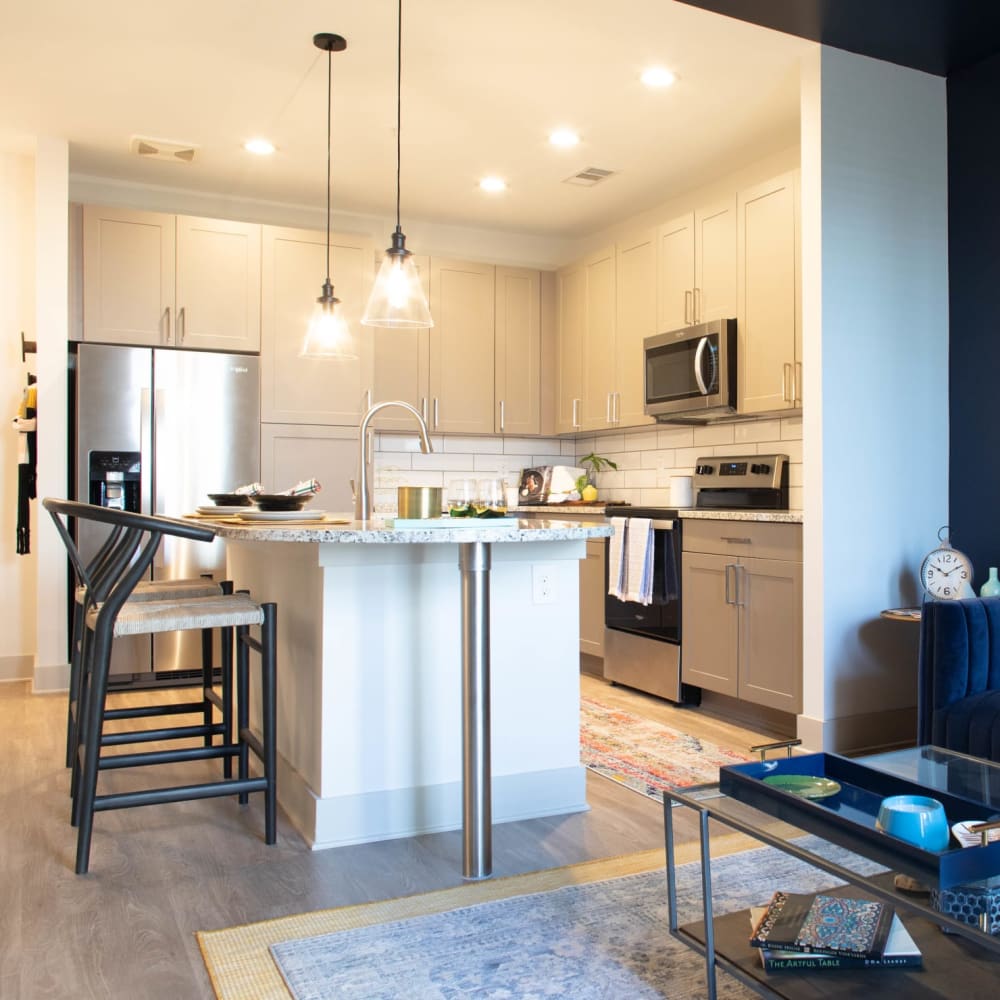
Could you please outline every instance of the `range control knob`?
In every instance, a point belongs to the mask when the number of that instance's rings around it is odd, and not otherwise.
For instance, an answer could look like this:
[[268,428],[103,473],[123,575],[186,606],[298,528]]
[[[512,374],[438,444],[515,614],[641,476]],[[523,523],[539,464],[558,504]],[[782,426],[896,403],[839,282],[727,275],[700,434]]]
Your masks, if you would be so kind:
[[700,475],[710,475],[713,471],[713,467],[709,465],[700,465],[696,467],[696,473]]
[[758,472],[762,474],[769,474],[771,471],[771,467],[765,463],[761,463],[756,466],[753,471]]

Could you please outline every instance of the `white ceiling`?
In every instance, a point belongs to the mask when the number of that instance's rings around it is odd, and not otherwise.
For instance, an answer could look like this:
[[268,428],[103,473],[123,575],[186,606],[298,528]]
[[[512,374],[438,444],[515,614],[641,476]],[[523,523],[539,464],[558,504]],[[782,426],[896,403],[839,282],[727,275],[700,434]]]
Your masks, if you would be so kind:
[[[815,44],[666,0],[403,0],[402,220],[419,219],[564,238],[582,236],[730,171],[732,163],[785,147],[798,138],[798,59]],[[312,46],[312,34],[325,30],[345,35],[349,48],[333,57],[333,210],[388,216],[394,212],[396,0],[18,0],[0,0],[3,27],[0,39],[0,140],[9,146],[35,134],[62,136],[70,141],[71,173],[312,207],[326,205],[326,55]],[[191,165],[142,160],[127,150],[134,134],[197,145]],[[638,83],[640,70],[656,61],[678,74],[675,86],[655,93]],[[592,189],[562,183],[565,178],[590,165],[617,173]],[[573,150],[554,150],[545,139],[560,124],[578,129],[584,141]],[[272,158],[253,157],[241,149],[243,141],[262,134],[279,146]],[[504,195],[487,197],[476,186],[485,173],[500,174],[510,183]]]

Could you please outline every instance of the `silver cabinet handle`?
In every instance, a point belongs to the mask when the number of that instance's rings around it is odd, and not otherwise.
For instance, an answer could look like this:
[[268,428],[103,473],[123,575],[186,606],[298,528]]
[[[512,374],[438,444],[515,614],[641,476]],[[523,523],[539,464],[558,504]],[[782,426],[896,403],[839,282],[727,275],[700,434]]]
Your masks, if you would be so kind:
[[695,286],[693,299],[694,303],[694,323],[701,323],[701,289]]
[[501,399],[499,405],[499,419],[500,431],[503,432],[505,427],[505,401]]
[[802,362],[795,362],[793,370],[793,394],[792,392],[793,405],[797,405],[801,406],[801,388],[802,366]]
[[572,410],[571,423],[573,427],[579,427],[580,423],[578,417],[579,399],[574,398],[572,402]]
[[613,412],[614,422],[616,424],[620,423],[621,419],[621,407],[620,403],[621,397],[621,393],[617,391],[614,394],[614,408]]
[[186,332],[186,307],[182,307],[178,310],[177,319],[177,331],[178,343],[184,343]]
[[684,295],[684,316],[685,324],[690,325],[693,321],[692,294],[693,294],[691,290],[685,290]]
[[789,383],[791,378],[792,366],[789,362],[783,365],[782,392],[782,399],[786,402],[791,402],[792,398],[789,393]]
[[752,539],[748,537],[720,536],[722,541],[735,544],[752,544]]
[[725,602],[728,606],[734,603],[730,596],[730,570],[735,569],[735,564],[726,564],[725,569]]
[[169,306],[165,308],[164,315],[164,342],[168,344],[171,342],[171,309]]
[[735,568],[734,578],[736,582],[736,593],[734,603],[740,607],[745,607],[744,598],[744,592],[745,576],[746,570],[744,566],[736,564]]
[[613,422],[612,413],[612,393],[608,392],[606,395],[606,421],[609,425]]
[[437,428],[439,424],[439,402],[437,397],[433,397],[433,423],[435,428]]
[[427,417],[427,397],[421,397],[420,403],[420,407],[421,415],[426,423]]
[[372,393],[371,389],[366,389],[365,394],[365,410],[366,412],[371,408],[372,404]]

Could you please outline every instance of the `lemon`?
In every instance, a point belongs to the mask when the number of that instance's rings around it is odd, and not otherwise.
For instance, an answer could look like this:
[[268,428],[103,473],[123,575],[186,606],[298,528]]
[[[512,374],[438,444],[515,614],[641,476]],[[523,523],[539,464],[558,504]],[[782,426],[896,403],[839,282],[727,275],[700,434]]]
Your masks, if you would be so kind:
[[587,484],[581,492],[581,498],[585,501],[592,501],[597,499],[598,493],[597,489],[592,485]]

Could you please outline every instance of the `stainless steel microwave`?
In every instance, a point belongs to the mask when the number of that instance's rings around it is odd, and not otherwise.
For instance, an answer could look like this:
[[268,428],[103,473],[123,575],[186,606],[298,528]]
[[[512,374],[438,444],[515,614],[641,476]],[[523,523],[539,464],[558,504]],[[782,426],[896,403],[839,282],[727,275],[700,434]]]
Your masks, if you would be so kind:
[[663,421],[702,422],[707,418],[735,412],[737,399],[736,319],[722,319],[644,338],[645,390],[645,413]]

